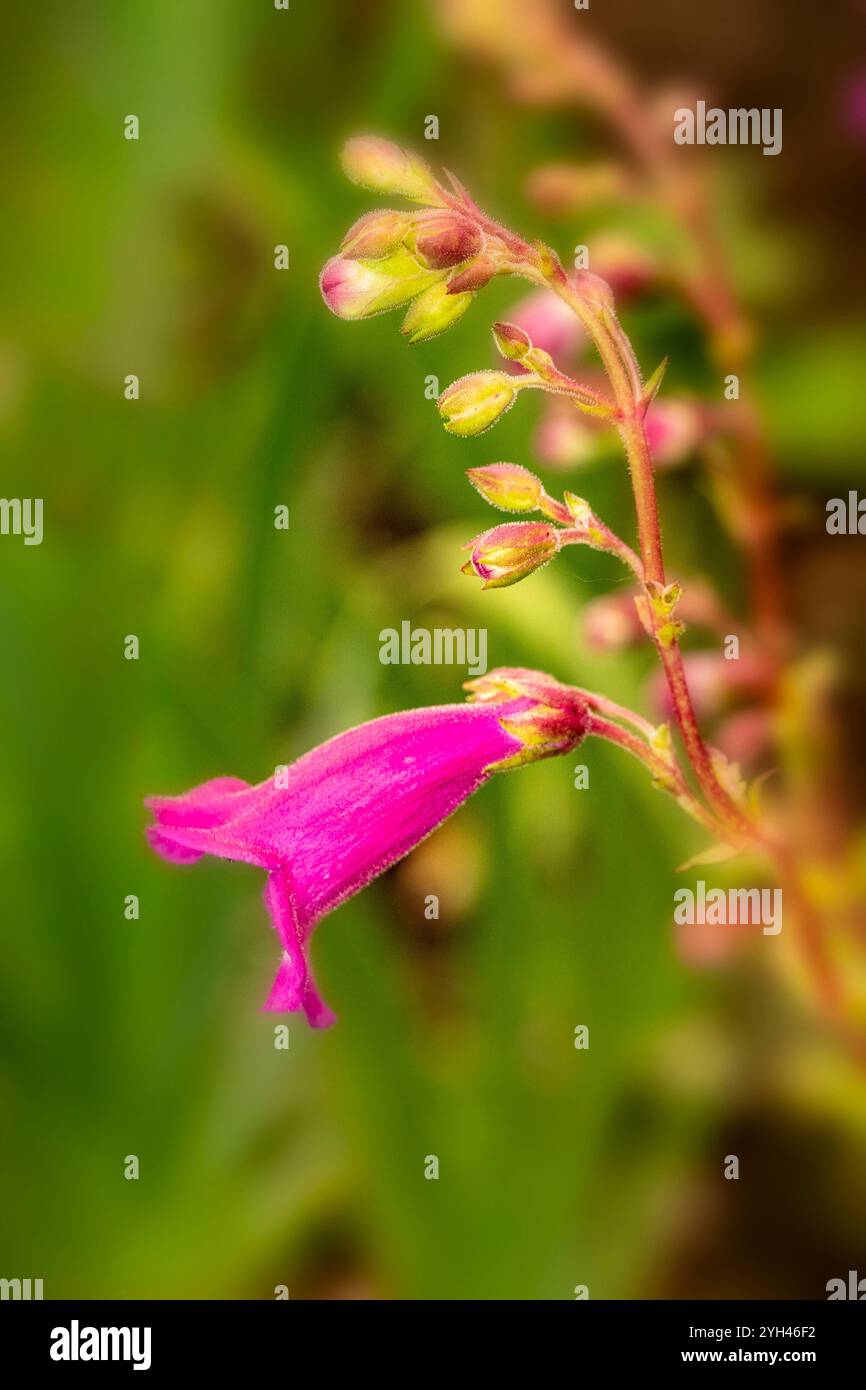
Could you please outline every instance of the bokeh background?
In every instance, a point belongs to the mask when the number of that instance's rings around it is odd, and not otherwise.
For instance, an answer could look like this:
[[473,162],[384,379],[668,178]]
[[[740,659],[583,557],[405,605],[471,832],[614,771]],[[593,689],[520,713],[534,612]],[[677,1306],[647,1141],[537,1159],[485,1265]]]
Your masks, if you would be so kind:
[[[601,225],[546,220],[524,196],[536,165],[610,149],[600,122],[562,104],[526,105],[448,36],[435,4],[293,0],[286,14],[264,0],[46,0],[38,6],[5,5],[0,131],[6,182],[0,402],[4,495],[45,498],[44,544],[0,537],[0,828],[3,924],[0,994],[0,1276],[44,1278],[46,1297],[270,1298],[281,1284],[296,1298],[570,1298],[580,1283],[595,1297],[823,1297],[826,1280],[866,1266],[866,1085],[751,957],[702,970],[682,958],[671,927],[675,866],[700,846],[690,827],[622,756],[600,745],[495,781],[409,859],[331,917],[315,937],[315,967],[340,1024],[317,1034],[292,1017],[288,1051],[274,1050],[274,1017],[258,1013],[276,958],[256,870],[211,860],[177,871],[146,851],[142,799],[228,772],[255,781],[340,729],[394,709],[460,698],[461,670],[380,665],[379,630],[401,624],[487,627],[490,663],[533,665],[646,708],[647,653],[593,654],[580,639],[579,607],[615,584],[604,557],[572,551],[527,584],[486,595],[458,572],[460,542],[491,522],[463,469],[502,458],[529,464],[538,403],[522,401],[492,435],[464,443],[445,435],[423,387],[491,364],[489,326],[522,292],[497,281],[448,335],[410,351],[391,316],[343,325],[323,309],[316,274],[369,200],[339,174],[341,140],[367,130],[390,135],[454,170],[493,213],[567,251]],[[683,82],[720,104],[783,107],[784,152],[777,160],[737,147],[716,152],[720,221],[739,287],[762,332],[756,373],[792,516],[785,557],[789,596],[804,645],[829,645],[847,660],[844,772],[851,797],[862,763],[863,540],[825,536],[824,501],[864,482],[863,223],[854,213],[864,154],[864,7],[839,2],[832,25],[805,0],[731,0],[724,6],[594,0],[588,13],[559,6],[652,83]],[[739,557],[721,534],[696,465],[662,479],[670,571],[708,573],[736,608],[743,590]],[[714,392],[719,383],[686,310],[658,294],[622,314],[647,368],[668,353],[673,385]],[[630,504],[623,468],[611,459],[565,480],[630,536]],[[589,765],[590,789],[573,790],[573,763]],[[740,1156],[741,1181],[723,1180],[724,1156]],[[121,138],[128,112],[142,122],[137,144]],[[141,400],[123,400],[126,374],[141,377]],[[439,117],[440,141],[423,143],[424,118]],[[290,270],[273,269],[275,244],[289,245]],[[273,529],[276,505],[290,506],[290,531]],[[125,635],[140,637],[140,660],[123,659]],[[125,895],[140,896],[140,920],[124,919]],[[423,917],[428,893],[441,896],[439,921]],[[574,1050],[576,1025],[590,1027],[590,1050]],[[425,1156],[436,1154],[441,1178],[424,1180]],[[123,1178],[128,1154],[140,1158],[139,1181]]]

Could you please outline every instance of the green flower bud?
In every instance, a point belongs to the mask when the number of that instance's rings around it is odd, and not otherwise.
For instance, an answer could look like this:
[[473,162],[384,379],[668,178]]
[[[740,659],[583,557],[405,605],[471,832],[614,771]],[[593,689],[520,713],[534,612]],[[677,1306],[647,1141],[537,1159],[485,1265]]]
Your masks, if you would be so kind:
[[461,318],[474,298],[472,294],[450,294],[444,282],[440,281],[423,292],[412,304],[401,326],[401,332],[407,336],[411,345],[431,339],[444,331]]
[[419,156],[402,150],[392,142],[373,135],[349,139],[342,153],[342,162],[345,173],[353,182],[375,192],[397,195],[431,206],[443,206],[443,200],[441,191],[428,167]]
[[509,360],[520,361],[525,357],[532,347],[531,339],[524,329],[511,323],[503,322],[498,322],[493,325],[492,330],[496,346],[501,355]]
[[458,379],[447,388],[438,399],[437,406],[448,432],[463,437],[476,436],[489,428],[512,406],[516,393],[514,381],[503,372],[481,371]]
[[348,231],[341,244],[342,255],[352,259],[378,259],[396,250],[407,235],[411,226],[409,214],[388,210],[365,213]]
[[494,506],[509,512],[528,512],[538,509],[544,495],[544,489],[540,479],[524,467],[510,463],[502,462],[467,470],[467,476],[472,484],[485,500]]

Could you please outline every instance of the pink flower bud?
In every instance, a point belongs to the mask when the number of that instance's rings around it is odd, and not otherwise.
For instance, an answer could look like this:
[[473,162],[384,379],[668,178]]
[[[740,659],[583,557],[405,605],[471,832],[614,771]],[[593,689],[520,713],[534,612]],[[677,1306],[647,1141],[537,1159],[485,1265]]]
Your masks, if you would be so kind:
[[[690,652],[684,657],[683,664],[695,710],[700,718],[710,719],[749,700],[766,699],[771,687],[772,677],[766,656],[754,647],[746,647],[737,660],[727,660],[721,652],[705,650]],[[652,704],[667,718],[674,712],[666,681],[660,673],[656,673],[649,684]]]
[[411,223],[409,214],[388,210],[365,213],[348,231],[341,244],[342,255],[352,259],[376,259],[387,255],[398,247],[410,231]]
[[736,711],[719,724],[714,735],[717,745],[727,758],[745,769],[754,770],[767,760],[773,746],[773,730],[770,714],[766,708],[749,708]]
[[427,165],[417,155],[404,151],[392,142],[375,136],[350,138],[342,153],[342,162],[345,173],[355,183],[376,192],[397,195],[432,206],[442,206],[441,191]]
[[483,256],[477,256],[470,264],[449,278],[448,283],[449,294],[476,291],[484,287],[499,270],[498,264],[491,258]]
[[478,435],[492,426],[512,405],[516,394],[512,380],[504,373],[490,371],[473,373],[457,380],[444,391],[437,401],[437,407],[448,432],[463,437]]
[[526,512],[536,510],[545,492],[540,480],[526,468],[510,463],[502,462],[467,470],[467,476],[472,484],[485,500],[492,505],[509,512]]
[[415,220],[413,243],[413,250],[420,263],[430,269],[449,269],[466,261],[478,254],[482,246],[482,237],[478,229],[470,220],[450,211],[442,211],[422,215]]
[[471,558],[463,568],[464,573],[476,575],[483,580],[484,589],[505,587],[517,582],[547,563],[559,549],[559,532],[554,527],[542,522],[518,522],[503,524],[483,533],[463,547],[471,551]]
[[373,263],[337,256],[328,261],[320,275],[320,289],[326,304],[338,317],[350,320],[364,319],[405,304],[436,282],[436,274],[421,269],[410,255],[402,251]]
[[581,291],[582,296],[596,305],[613,311],[615,306],[614,288],[610,282],[600,274],[585,270],[575,270],[571,278]]
[[492,330],[497,349],[504,358],[513,361],[521,361],[532,348],[533,344],[525,329],[515,324],[506,322],[498,322],[493,325]]

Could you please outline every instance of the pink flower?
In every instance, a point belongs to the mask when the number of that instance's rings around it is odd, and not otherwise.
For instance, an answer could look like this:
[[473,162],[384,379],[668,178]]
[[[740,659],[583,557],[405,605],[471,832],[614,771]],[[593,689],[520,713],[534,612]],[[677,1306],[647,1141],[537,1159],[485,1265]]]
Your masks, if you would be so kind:
[[707,429],[704,413],[698,404],[684,399],[666,398],[653,401],[645,417],[646,436],[657,467],[674,467],[685,460],[705,438]]
[[[771,691],[771,671],[766,656],[755,648],[745,648],[737,659],[727,660],[721,652],[704,650],[687,653],[683,662],[694,707],[700,717],[710,719],[720,714],[739,701],[758,698],[767,699]],[[655,707],[666,719],[674,714],[670,691],[661,673],[656,672],[650,680],[650,696]]]
[[578,414],[573,405],[560,397],[552,396],[548,400],[537,427],[534,440],[535,450],[540,460],[549,467],[562,470],[578,466],[590,459],[597,446],[598,428],[595,423],[590,424],[586,417]]
[[842,101],[843,120],[848,132],[862,140],[866,138],[866,70],[861,70],[850,77],[843,90]]
[[274,1011],[304,1011],[312,1027],[326,1026],[336,1019],[315,988],[306,947],[317,922],[409,852],[494,773],[567,750],[578,743],[587,729],[586,703],[578,693],[537,672],[493,672],[472,684],[475,703],[425,708],[386,716],[334,737],[256,787],[234,777],[218,777],[176,797],[150,797],[146,802],[156,820],[146,831],[152,847],[166,859],[188,865],[206,854],[257,865],[268,871],[264,898],[282,946],[282,960],[264,1009]]

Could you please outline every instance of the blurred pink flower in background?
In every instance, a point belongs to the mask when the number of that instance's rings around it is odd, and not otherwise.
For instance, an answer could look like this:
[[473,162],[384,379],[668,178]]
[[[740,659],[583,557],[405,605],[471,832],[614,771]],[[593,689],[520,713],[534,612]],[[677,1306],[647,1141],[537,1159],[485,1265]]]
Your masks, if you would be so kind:
[[866,140],[866,69],[862,69],[847,80],[843,89],[841,106],[843,123],[847,131],[861,140]]
[[708,424],[706,414],[699,404],[689,400],[666,397],[655,399],[649,409],[645,418],[647,438],[657,467],[674,467],[685,461],[706,437]]
[[[701,651],[689,653],[683,658],[694,706],[699,717],[712,718],[737,701],[746,698],[765,697],[771,670],[764,656],[753,648],[743,649],[737,659],[728,659],[719,651]],[[659,673],[654,673],[650,687],[651,698],[656,709],[667,719],[674,713],[667,684]]]
[[[558,364],[564,359],[575,356],[586,345],[586,337],[575,315],[566,303],[550,290],[540,289],[524,297],[503,317],[524,329],[533,345],[549,353]],[[511,369],[523,371],[518,363],[508,363]]]

